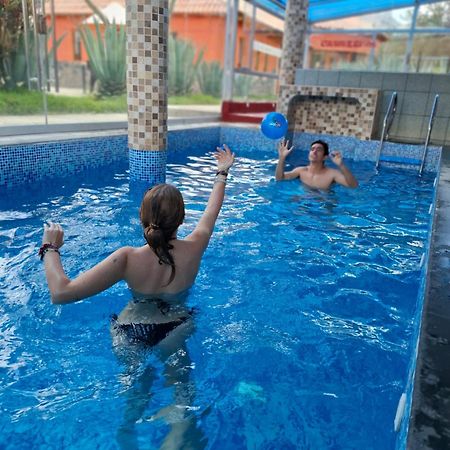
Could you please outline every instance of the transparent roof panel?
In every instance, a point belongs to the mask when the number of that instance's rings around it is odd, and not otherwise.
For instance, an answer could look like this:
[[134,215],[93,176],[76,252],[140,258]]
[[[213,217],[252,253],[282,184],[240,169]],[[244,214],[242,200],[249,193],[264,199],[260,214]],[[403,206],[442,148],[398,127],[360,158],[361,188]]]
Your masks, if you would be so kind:
[[[401,8],[412,7],[416,4],[416,0],[317,0],[309,0],[308,17],[309,22],[318,22],[365,14],[378,12]],[[263,9],[269,11],[278,16],[284,17],[287,0],[250,0],[250,2]],[[442,0],[418,0],[419,5],[423,5],[442,2]]]

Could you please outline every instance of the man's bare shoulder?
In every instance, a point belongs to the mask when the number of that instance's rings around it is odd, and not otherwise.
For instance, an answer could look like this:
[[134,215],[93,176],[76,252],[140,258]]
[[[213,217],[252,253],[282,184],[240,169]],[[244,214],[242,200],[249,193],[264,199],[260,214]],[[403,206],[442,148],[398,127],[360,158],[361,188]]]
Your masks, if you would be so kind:
[[341,173],[340,172],[340,171],[334,168],[326,167],[325,170],[324,174],[335,177],[336,176]]

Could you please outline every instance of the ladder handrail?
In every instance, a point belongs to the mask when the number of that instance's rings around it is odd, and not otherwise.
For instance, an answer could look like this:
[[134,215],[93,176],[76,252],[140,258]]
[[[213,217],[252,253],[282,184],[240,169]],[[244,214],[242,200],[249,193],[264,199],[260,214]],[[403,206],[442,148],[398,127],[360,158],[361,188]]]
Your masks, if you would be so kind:
[[433,103],[429,121],[427,134],[424,146],[424,151],[423,151],[421,164],[419,170],[419,175],[422,175],[425,160],[429,142],[433,125],[436,110],[438,101],[440,96],[436,94]]
[[388,138],[389,131],[392,124],[397,107],[397,93],[398,92],[394,91],[391,96],[390,102],[383,123],[383,128],[377,155],[376,164],[375,168],[377,169],[379,165],[380,155],[381,157],[381,152],[384,142],[385,138]]

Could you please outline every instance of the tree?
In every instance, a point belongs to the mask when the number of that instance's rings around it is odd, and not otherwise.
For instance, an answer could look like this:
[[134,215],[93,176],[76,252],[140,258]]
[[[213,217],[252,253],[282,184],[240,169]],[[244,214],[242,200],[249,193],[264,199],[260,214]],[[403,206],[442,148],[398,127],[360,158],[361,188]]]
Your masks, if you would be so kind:
[[20,34],[21,34],[23,26],[23,20],[21,0],[0,0],[0,78],[3,78],[4,74],[4,65],[7,58],[9,58],[11,53],[17,48]]
[[446,1],[442,2],[428,5],[420,10],[417,20],[417,25],[424,27],[441,27],[450,28],[450,2]]

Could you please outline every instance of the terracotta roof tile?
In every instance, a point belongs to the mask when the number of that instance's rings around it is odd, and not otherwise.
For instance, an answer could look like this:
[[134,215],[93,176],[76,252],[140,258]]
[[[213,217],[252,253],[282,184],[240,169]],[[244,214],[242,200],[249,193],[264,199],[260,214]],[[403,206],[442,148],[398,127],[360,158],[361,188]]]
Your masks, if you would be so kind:
[[[54,0],[55,10],[55,15],[92,15],[93,11],[84,0]],[[125,5],[125,0],[93,0],[93,3],[100,9],[105,7],[114,1],[121,4]],[[51,4],[49,0],[46,0],[45,5],[45,10],[48,15],[51,11]]]
[[227,10],[227,5],[226,0],[176,0],[174,9],[173,13],[180,13],[203,14],[225,15]]
[[[179,13],[203,14],[226,15],[226,0],[176,0],[174,12]],[[58,15],[92,15],[92,10],[91,9],[84,0],[54,0],[55,8],[55,13]],[[125,6],[125,0],[92,0],[97,7],[102,8],[113,2],[116,2]],[[46,11],[48,15],[51,11],[50,6],[50,0],[46,0]]]

